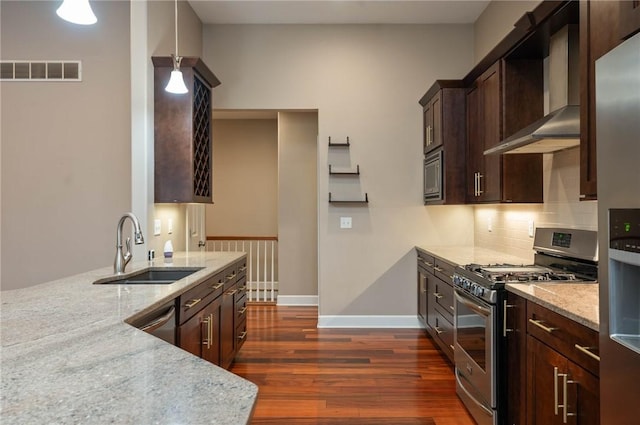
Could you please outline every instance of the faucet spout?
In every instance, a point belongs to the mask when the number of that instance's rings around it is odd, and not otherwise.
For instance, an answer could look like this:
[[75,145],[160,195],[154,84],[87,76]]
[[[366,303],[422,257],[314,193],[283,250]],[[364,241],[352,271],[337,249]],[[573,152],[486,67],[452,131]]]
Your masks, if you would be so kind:
[[126,243],[126,253],[123,252],[122,245],[122,238],[123,226],[126,219],[130,219],[134,227],[134,242],[136,245],[143,244],[144,240],[139,221],[137,217],[132,212],[126,212],[120,219],[117,225],[116,254],[114,262],[114,274],[120,274],[124,272],[126,266],[132,257],[130,250],[130,238],[127,238]]

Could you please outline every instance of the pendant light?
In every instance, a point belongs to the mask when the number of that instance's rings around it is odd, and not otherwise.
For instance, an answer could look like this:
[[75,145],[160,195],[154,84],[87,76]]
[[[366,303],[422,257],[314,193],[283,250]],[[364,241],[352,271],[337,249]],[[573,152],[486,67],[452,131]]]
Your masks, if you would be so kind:
[[180,69],[180,65],[182,58],[178,54],[178,0],[175,0],[175,8],[174,12],[175,24],[175,45],[176,43],[175,55],[171,54],[173,62],[173,69],[171,72],[170,79],[165,89],[165,91],[176,94],[183,94],[189,92],[184,82],[183,75]]
[[56,14],[61,18],[69,22],[82,25],[91,25],[96,23],[97,19],[91,8],[88,0],[64,0],[60,7],[56,10]]

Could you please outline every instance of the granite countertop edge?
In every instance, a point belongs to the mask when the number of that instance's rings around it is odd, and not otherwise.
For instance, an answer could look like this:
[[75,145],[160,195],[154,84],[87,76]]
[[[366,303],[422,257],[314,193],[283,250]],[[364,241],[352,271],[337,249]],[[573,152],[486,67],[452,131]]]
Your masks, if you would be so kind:
[[176,253],[170,263],[160,259],[129,264],[127,274],[149,267],[204,267],[199,271],[170,285],[94,285],[93,282],[113,275],[111,266],[22,289],[0,291],[0,325],[2,349],[0,353],[0,421],[8,423],[34,424],[45,423],[116,423],[128,424],[149,423],[159,424],[186,423],[232,425],[249,424],[257,398],[257,385],[133,327],[126,322],[171,300],[244,257],[244,253],[198,253]]
[[[588,283],[546,283],[524,284],[507,284],[506,289],[511,292],[547,308],[561,315],[599,332],[599,286],[597,282]],[[516,257],[505,253],[485,248],[468,245],[463,246],[416,246],[417,250],[454,264],[461,266],[472,263],[483,264],[496,263],[533,264],[533,255],[529,258]]]

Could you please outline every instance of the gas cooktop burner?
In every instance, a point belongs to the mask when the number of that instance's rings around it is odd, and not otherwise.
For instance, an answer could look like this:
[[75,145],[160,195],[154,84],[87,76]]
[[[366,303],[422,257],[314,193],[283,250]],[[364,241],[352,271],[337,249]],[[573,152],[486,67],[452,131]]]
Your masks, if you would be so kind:
[[494,283],[526,282],[535,281],[573,281],[577,280],[575,274],[550,269],[545,267],[535,266],[517,266],[509,264],[499,264],[484,266],[475,264],[471,264],[464,267],[468,270],[477,274]]

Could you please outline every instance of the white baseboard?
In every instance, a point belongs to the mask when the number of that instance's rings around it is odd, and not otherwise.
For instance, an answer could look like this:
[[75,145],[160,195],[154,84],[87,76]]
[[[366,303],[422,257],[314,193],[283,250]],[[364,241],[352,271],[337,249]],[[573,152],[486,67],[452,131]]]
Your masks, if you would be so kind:
[[277,305],[282,306],[318,306],[318,295],[277,295]]
[[353,315],[331,316],[323,315],[318,317],[318,328],[412,328],[423,328],[417,316],[413,315],[385,315],[375,316]]

